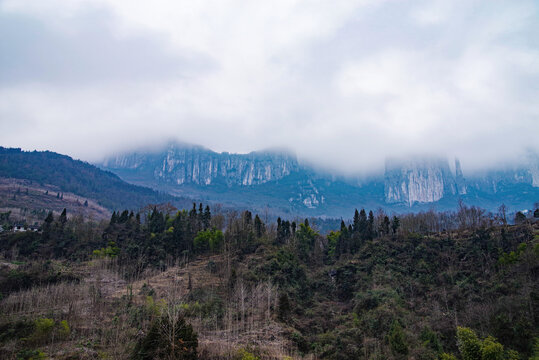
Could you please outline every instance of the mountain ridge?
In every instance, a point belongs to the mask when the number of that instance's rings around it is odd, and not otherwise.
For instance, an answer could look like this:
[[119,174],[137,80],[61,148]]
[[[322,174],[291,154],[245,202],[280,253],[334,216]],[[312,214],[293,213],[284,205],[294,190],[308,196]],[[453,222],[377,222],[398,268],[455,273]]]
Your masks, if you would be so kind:
[[8,148],[0,147],[0,177],[30,180],[43,184],[55,185],[64,192],[68,192],[92,199],[107,209],[136,209],[151,203],[172,202],[188,204],[185,199],[176,198],[168,194],[159,193],[154,190],[127,183],[115,174],[101,169],[91,164],[79,160],[75,160],[68,156],[49,151],[24,151],[19,148]]
[[98,165],[119,175],[124,180],[174,194],[186,196],[195,194],[202,198],[239,206],[248,206],[260,209],[266,207],[286,213],[295,212],[306,215],[339,217],[358,207],[381,208],[398,212],[426,210],[434,206],[441,210],[454,209],[460,200],[494,211],[503,202],[515,208],[527,208],[539,199],[539,189],[534,181],[534,162],[527,168],[522,168],[511,171],[490,171],[484,177],[465,176],[458,158],[452,171],[447,158],[435,157],[418,157],[386,160],[385,174],[364,179],[319,170],[308,164],[299,161],[295,155],[286,152],[270,151],[255,151],[245,154],[218,153],[203,147],[169,143],[165,151],[137,152],[116,155]]

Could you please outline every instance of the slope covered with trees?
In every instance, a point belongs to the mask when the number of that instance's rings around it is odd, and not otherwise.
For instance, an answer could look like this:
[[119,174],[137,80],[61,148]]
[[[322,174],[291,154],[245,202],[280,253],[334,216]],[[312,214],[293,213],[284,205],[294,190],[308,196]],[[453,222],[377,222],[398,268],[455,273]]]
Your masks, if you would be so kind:
[[512,226],[475,208],[461,207],[457,213],[425,213],[391,217],[381,212],[357,210],[351,222],[323,237],[316,229],[316,221],[306,219],[300,222],[278,219],[276,223],[265,223],[262,218],[249,212],[218,214],[202,204],[193,204],[191,209],[172,213],[156,207],[145,213],[114,212],[108,223],[93,224],[50,214],[43,226],[43,233],[1,234],[0,245],[5,264],[0,273],[1,354],[11,359],[41,352],[58,358],[108,356],[113,358],[244,359],[280,359],[310,357],[324,359],[536,359],[539,354],[539,222],[532,217]]
[[188,203],[179,198],[157,192],[147,188],[126,183],[115,175],[84,162],[73,159],[67,156],[48,151],[35,151],[29,152],[18,149],[0,147],[0,176],[6,178],[22,179],[34,181],[42,185],[48,184],[58,186],[61,191],[73,193],[87,198],[94,199],[101,205],[110,209],[126,208],[137,209],[147,204],[152,203],[172,202],[184,206]]

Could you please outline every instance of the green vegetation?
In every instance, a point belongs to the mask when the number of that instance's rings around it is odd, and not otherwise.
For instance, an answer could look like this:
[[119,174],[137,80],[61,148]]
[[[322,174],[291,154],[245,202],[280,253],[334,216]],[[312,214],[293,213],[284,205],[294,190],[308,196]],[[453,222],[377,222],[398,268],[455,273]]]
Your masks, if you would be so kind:
[[[48,151],[39,151],[28,152],[15,149],[0,147],[0,172],[3,177],[32,180],[42,184],[49,184],[57,186],[65,192],[70,192],[88,198],[94,199],[101,205],[110,209],[124,208],[137,209],[149,203],[161,203],[169,201],[176,204],[185,206],[188,202],[183,199],[160,193],[144,187],[128,184],[110,172],[102,170],[92,165],[78,160],[74,160],[67,156]],[[64,194],[57,193],[59,199]]]
[[458,359],[467,360],[536,359],[539,353],[538,313],[539,303],[539,223],[527,221],[515,225],[497,224],[494,219],[471,208],[457,214],[424,214],[395,216],[358,210],[351,221],[323,237],[311,220],[277,220],[277,224],[267,224],[247,210],[241,213],[213,213],[207,205],[195,204],[188,210],[152,207],[144,213],[114,212],[109,222],[85,223],[64,213],[58,216],[47,215],[42,233],[0,233],[0,249],[5,265],[0,268],[0,352],[6,358],[37,358],[48,355],[58,357],[61,348],[69,348],[75,358],[85,352],[102,358],[135,359],[279,359],[311,356],[322,359]]

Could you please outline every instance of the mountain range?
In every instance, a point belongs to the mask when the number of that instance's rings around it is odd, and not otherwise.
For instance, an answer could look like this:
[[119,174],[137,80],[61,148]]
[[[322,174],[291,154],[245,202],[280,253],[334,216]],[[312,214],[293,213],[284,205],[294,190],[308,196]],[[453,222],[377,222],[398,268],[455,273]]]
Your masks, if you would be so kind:
[[514,168],[488,171],[480,174],[464,174],[459,161],[455,160],[453,170],[447,158],[421,157],[386,160],[384,174],[372,176],[366,179],[325,172],[300,161],[292,154],[281,151],[262,151],[245,154],[218,153],[200,146],[170,143],[160,150],[132,152],[114,155],[95,165],[114,173],[127,182],[148,187],[171,194],[222,203],[228,206],[247,207],[260,212],[269,212],[273,214],[338,217],[349,215],[353,209],[362,207],[371,209],[382,208],[388,211],[403,212],[418,211],[434,208],[441,210],[455,209],[459,201],[494,211],[504,202],[513,211],[530,208],[539,200],[539,157],[530,155],[523,165]]

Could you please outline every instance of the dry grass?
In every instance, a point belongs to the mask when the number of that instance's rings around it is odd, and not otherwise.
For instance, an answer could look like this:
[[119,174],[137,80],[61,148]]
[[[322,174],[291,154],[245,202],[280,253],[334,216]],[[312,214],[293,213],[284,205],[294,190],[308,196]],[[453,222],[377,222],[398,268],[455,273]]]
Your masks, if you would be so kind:
[[[199,335],[199,352],[202,359],[231,359],[240,348],[255,349],[262,359],[274,359],[297,358],[289,349],[295,348],[286,337],[287,329],[273,319],[276,306],[276,290],[271,284],[263,283],[248,287],[240,279],[231,294],[227,291],[224,274],[224,259],[218,255],[199,259],[183,266],[173,266],[164,271],[147,271],[136,281],[129,283],[122,279],[114,262],[107,260],[96,260],[79,265],[74,271],[81,277],[81,281],[34,287],[11,294],[0,302],[0,316],[6,320],[26,319],[33,320],[42,317],[67,320],[72,330],[71,337],[63,341],[45,345],[40,348],[56,358],[75,356],[79,358],[95,358],[100,352],[114,359],[126,359],[140,329],[130,328],[125,314],[117,316],[119,309],[125,309],[127,305],[144,308],[147,304],[147,295],[142,290],[145,284],[155,291],[153,298],[155,302],[169,305],[187,302],[189,291],[208,290],[222,298],[225,305],[223,319],[219,320],[191,314],[188,319]],[[0,354],[5,353],[12,344],[5,344]],[[208,263],[216,264],[218,271],[212,270]],[[143,327],[149,326],[149,321]],[[13,358],[13,353],[7,358]]]

